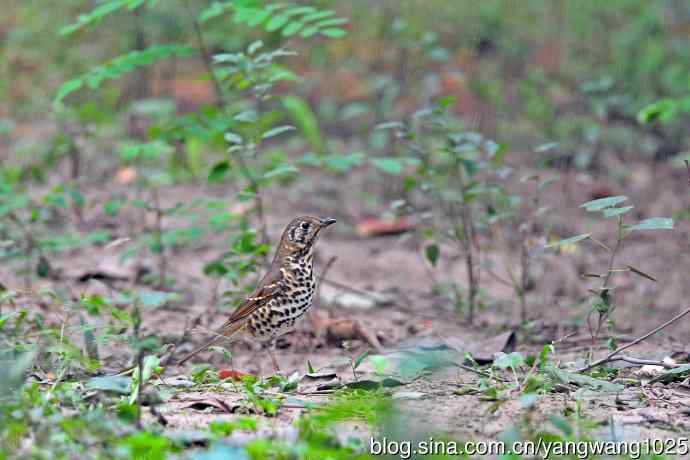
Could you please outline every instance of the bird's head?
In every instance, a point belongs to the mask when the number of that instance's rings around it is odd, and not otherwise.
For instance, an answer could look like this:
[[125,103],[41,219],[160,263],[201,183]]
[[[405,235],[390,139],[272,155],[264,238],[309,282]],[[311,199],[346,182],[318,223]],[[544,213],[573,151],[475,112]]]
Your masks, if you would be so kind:
[[336,222],[334,218],[320,218],[308,216],[301,216],[292,220],[285,230],[281,239],[281,246],[291,253],[305,250],[312,247],[318,239],[320,231]]

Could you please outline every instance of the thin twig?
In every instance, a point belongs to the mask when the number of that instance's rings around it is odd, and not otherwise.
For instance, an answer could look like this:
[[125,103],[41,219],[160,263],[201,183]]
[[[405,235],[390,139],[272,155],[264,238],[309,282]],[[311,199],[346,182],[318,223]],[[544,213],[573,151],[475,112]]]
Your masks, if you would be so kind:
[[158,189],[155,186],[152,191],[154,206],[155,225],[154,232],[155,232],[154,236],[158,250],[158,269],[159,273],[158,278],[158,288],[162,289],[165,287],[167,266],[164,244],[163,243],[163,227],[162,223],[163,215],[163,211],[160,204]]
[[578,370],[577,372],[581,373],[603,364],[615,360],[613,358],[620,353],[625,350],[641,342],[679,320],[690,313],[690,308],[688,308],[668,321],[642,336],[637,338],[628,344],[618,348],[607,355],[606,357],[592,363]]
[[554,345],[563,342],[577,334],[577,331],[574,331],[560,338],[553,341],[552,340],[552,345]]
[[221,109],[225,104],[224,95],[221,84],[216,74],[213,69],[212,58],[206,45],[201,27],[195,13],[192,8],[189,0],[183,0],[183,3],[192,24],[199,52],[201,56],[204,66],[214,86],[216,101],[216,105]]
[[482,376],[486,378],[495,378],[498,380],[504,381],[502,379],[497,376],[494,376],[488,373],[474,368],[460,363],[454,362],[453,363],[454,365],[462,369],[476,374]]
[[[143,369],[143,348],[139,348],[137,356],[138,376],[138,391],[136,401],[136,405],[137,409],[136,414],[136,425],[139,430],[143,429],[142,428],[142,402],[144,386]],[[137,342],[139,339],[137,336]]]

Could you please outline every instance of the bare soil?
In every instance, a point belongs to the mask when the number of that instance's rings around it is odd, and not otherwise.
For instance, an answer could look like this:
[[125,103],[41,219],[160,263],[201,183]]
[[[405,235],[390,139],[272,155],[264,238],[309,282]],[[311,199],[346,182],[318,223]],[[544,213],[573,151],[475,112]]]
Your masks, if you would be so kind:
[[[337,257],[325,277],[360,292],[387,295],[391,302],[362,310],[318,302],[310,319],[280,341],[279,359],[286,375],[295,370],[305,373],[308,359],[316,369],[332,369],[344,382],[352,379],[349,361],[370,347],[361,337],[344,340],[330,337],[318,326],[325,318],[355,320],[377,337],[386,353],[414,340],[429,339],[470,349],[506,331],[517,331],[516,351],[537,353],[544,344],[573,335],[556,346],[559,360],[581,359],[590,345],[585,319],[589,306],[586,302],[588,281],[579,274],[603,268],[607,255],[594,245],[582,244],[571,253],[544,252],[534,263],[534,289],[528,293],[528,325],[520,328],[517,302],[513,291],[492,276],[484,275],[482,282],[482,308],[473,324],[468,324],[459,311],[433,289],[435,282],[453,280],[464,286],[464,262],[447,247],[442,248],[442,262],[435,270],[424,260],[422,239],[412,233],[367,239],[356,236],[356,224],[365,214],[361,190],[379,187],[364,175],[334,179],[314,173],[293,187],[269,193],[265,200],[270,237],[275,242],[284,224],[296,215],[311,214],[336,217],[339,221],[319,242],[317,262],[320,270],[333,257]],[[501,405],[458,390],[477,380],[476,375],[451,366],[392,390],[415,394],[413,399],[399,399],[401,410],[414,414],[419,426],[429,426],[459,438],[493,438],[531,415],[536,420],[574,410],[580,399],[584,415],[603,425],[612,419],[621,439],[673,437],[690,432],[690,386],[687,381],[668,385],[628,386],[622,394],[591,393],[585,396],[567,392],[544,395],[530,412],[522,406],[518,395]],[[656,276],[658,284],[632,275],[622,275],[617,292],[616,333],[624,341],[659,325],[688,306],[690,262],[690,221],[678,220],[674,232],[642,234],[627,240],[620,259],[621,266],[632,265]],[[689,207],[686,177],[671,167],[640,165],[628,167],[629,174],[620,181],[565,171],[545,199],[552,209],[546,218],[553,240],[589,231],[607,241],[611,230],[593,220],[577,205],[595,197],[603,190],[628,195],[636,208],[636,217],[668,216]],[[169,274],[176,282],[170,289],[180,294],[180,300],[145,313],[143,334],[156,334],[177,345],[176,357],[207,339],[203,331],[222,323],[228,309],[219,305],[218,294],[224,287],[202,274],[203,265],[223,250],[224,237],[212,236],[193,248],[167,253]],[[61,274],[60,278],[35,280],[31,290],[38,293],[43,286],[65,291],[75,298],[84,293],[112,294],[115,290],[132,286],[130,281],[78,281],[79,276],[101,269],[128,277],[141,267],[155,269],[155,261],[147,255],[120,265],[118,257],[125,248],[90,247],[52,256],[51,265]],[[195,402],[220,400],[242,413],[243,397],[230,383],[201,392],[175,387],[175,396],[160,407],[170,430],[200,427],[215,419],[231,419],[237,415],[217,406],[193,407]],[[130,188],[105,179],[82,190],[90,203],[78,232],[107,227],[115,238],[129,237],[142,226],[141,216],[126,214],[114,220],[101,214],[107,191],[134,194]],[[685,319],[628,351],[634,356],[657,359],[672,355],[686,361],[690,347],[690,319]],[[233,363],[223,362],[218,354],[202,354],[195,362],[211,362],[214,366],[264,374],[271,370],[267,354],[255,346],[241,341],[232,345]],[[201,196],[234,196],[227,187],[184,185],[165,188],[161,195],[165,205]],[[485,255],[498,274],[517,260],[517,249],[485,238]],[[305,409],[298,406],[281,409],[262,429],[289,440],[295,435],[290,423]],[[108,349],[103,352],[108,369],[125,367],[131,358],[125,350]],[[302,379],[294,397],[303,402],[321,402],[327,396],[311,394],[314,384]],[[4,285],[20,287],[24,284],[12,263],[0,266],[0,276]],[[29,300],[30,307],[43,310],[50,322],[63,321],[63,313]],[[164,379],[187,374],[193,364],[185,367],[168,366]],[[534,234],[535,244],[544,245],[548,237]],[[179,224],[172,218],[163,222],[169,228]],[[635,368],[621,370],[621,378],[632,373]],[[228,210],[237,205],[228,200]]]

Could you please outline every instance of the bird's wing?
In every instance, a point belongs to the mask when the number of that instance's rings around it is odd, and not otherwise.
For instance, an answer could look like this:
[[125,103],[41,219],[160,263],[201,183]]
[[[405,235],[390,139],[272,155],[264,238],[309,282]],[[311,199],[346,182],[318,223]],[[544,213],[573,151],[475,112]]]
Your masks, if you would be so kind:
[[236,308],[226,322],[221,327],[221,331],[229,328],[238,323],[243,322],[253,313],[259,308],[264,305],[277,295],[281,291],[284,282],[282,271],[277,270],[267,273],[260,282],[255,291],[250,294],[242,304]]
[[228,319],[220,328],[216,330],[215,337],[200,347],[188,354],[178,362],[178,366],[182,364],[192,357],[218,342],[225,337],[229,337],[244,327],[249,317],[259,308],[268,302],[279,293],[283,286],[283,274],[279,269],[275,269],[266,274],[259,283],[256,290],[239,306],[236,308]]

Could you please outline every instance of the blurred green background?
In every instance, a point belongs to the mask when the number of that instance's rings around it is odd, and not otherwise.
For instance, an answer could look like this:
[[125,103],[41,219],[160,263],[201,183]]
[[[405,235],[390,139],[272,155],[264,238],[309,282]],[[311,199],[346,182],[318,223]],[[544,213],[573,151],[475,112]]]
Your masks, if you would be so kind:
[[[272,48],[285,46],[299,53],[288,66],[299,78],[289,91],[309,103],[332,150],[353,138],[369,151],[386,150],[385,140],[371,133],[372,126],[385,120],[403,118],[429,101],[449,94],[457,97],[452,108],[468,125],[496,139],[508,139],[514,149],[527,149],[557,141],[560,156],[569,165],[585,168],[596,167],[598,155],[611,153],[631,158],[665,159],[688,148],[682,104],[673,106],[666,122],[637,123],[640,110],[666,97],[680,102],[689,94],[690,32],[690,3],[680,0],[546,1],[359,1],[337,2],[320,0],[308,4],[319,9],[336,9],[338,17],[347,18],[346,35],[337,38],[284,36],[282,27],[272,32],[237,21],[230,10],[200,23],[207,53],[241,49],[259,38]],[[101,3],[67,0],[47,6],[45,2],[5,0],[0,27],[2,59],[0,63],[0,129],[5,138],[1,155],[40,155],[56,148],[26,125],[41,120],[55,121],[58,117],[52,103],[61,84],[116,56],[162,44],[189,44],[195,48],[190,56],[169,58],[102,84],[99,91],[79,90],[66,99],[72,117],[98,130],[112,128],[112,120],[120,122],[116,138],[136,137],[135,113],[170,109],[163,101],[171,101],[176,113],[186,113],[214,100],[213,88],[199,54],[193,19],[214,4],[206,1],[121,2],[124,7],[65,35],[59,32]],[[154,98],[159,104],[143,106],[135,103]],[[8,135],[22,140],[10,145]],[[142,4],[130,10],[128,3]]]

